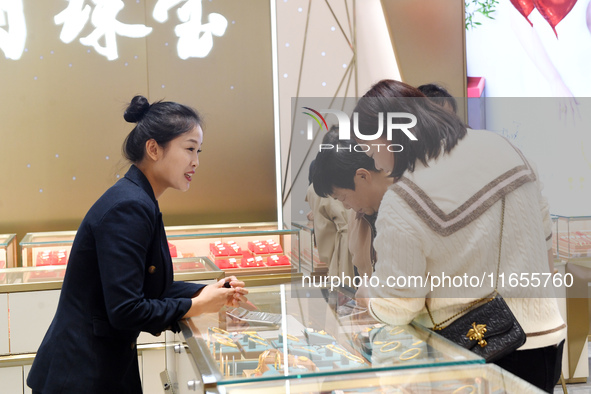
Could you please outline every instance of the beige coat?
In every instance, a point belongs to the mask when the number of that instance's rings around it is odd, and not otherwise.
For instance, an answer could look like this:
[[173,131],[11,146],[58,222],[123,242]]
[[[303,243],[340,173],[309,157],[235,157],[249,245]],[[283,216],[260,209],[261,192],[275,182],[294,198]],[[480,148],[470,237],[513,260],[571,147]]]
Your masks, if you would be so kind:
[[357,268],[358,273],[362,278],[365,274],[370,278],[373,272],[372,261],[372,232],[371,227],[367,220],[361,215],[350,209],[347,213],[349,226],[348,237],[348,242],[349,252],[351,253],[353,265]]
[[353,277],[354,273],[351,257],[348,246],[347,237],[348,230],[347,211],[341,202],[332,198],[324,198],[317,195],[314,190],[313,185],[310,185],[307,191],[306,200],[309,204],[313,213],[314,228],[315,238],[320,260],[328,265],[328,276],[339,276],[343,275]]

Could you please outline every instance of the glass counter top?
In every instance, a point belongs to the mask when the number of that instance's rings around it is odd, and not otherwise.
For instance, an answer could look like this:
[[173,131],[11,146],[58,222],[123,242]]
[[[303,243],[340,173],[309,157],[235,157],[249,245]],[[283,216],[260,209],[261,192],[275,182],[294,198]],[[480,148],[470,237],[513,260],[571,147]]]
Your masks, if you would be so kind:
[[201,376],[207,384],[228,385],[243,382],[282,380],[310,376],[329,376],[356,373],[386,371],[463,364],[483,364],[483,359],[419,325],[389,326],[376,322],[365,309],[355,305],[354,301],[344,293],[329,293],[318,289],[299,289],[289,285],[265,286],[250,289],[249,303],[240,308],[230,308],[224,313],[203,315],[183,322],[182,337],[177,335],[174,340],[167,340],[167,363],[179,363],[178,356],[168,351],[175,345],[186,343],[186,356],[190,361],[180,361],[195,366],[195,376]]
[[275,394],[289,393],[294,394],[311,394],[315,393],[330,394],[369,394],[373,393],[426,394],[442,393],[457,394],[475,394],[546,393],[536,387],[493,364],[481,364],[479,365],[461,365],[423,369],[403,370],[393,371],[386,373],[374,371],[352,375],[320,377],[304,377],[282,381],[249,382],[218,386],[216,390],[206,391],[231,394],[238,393]]

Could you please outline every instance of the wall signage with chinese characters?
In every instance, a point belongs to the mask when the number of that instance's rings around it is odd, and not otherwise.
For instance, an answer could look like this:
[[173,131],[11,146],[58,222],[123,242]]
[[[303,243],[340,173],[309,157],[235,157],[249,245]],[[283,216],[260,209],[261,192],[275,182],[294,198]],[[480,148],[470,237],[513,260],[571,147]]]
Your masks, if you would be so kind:
[[[118,14],[126,7],[122,0],[68,0],[64,9],[53,17],[54,24],[61,26],[60,40],[67,44],[78,42],[80,44],[91,47],[99,54],[112,61],[119,57],[117,42],[118,36],[133,38],[140,38],[148,36],[154,28],[143,24],[128,24],[118,20]],[[177,39],[177,55],[184,60],[191,58],[205,58],[213,48],[213,36],[220,37],[225,34],[228,23],[226,18],[218,13],[207,14],[207,22],[203,23],[203,13],[202,0],[157,0],[151,15],[155,23],[165,23],[169,18],[169,14],[176,8],[176,17],[179,23],[173,28]],[[27,24],[24,11],[24,0],[0,0],[0,49],[7,59],[19,60],[26,48],[27,32]],[[80,38],[83,29],[90,24],[95,29],[89,34]]]

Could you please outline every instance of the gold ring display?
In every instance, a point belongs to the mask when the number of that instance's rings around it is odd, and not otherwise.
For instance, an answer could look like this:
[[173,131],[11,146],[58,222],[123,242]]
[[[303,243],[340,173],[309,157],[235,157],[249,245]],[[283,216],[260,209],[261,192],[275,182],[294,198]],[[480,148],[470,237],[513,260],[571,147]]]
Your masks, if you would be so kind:
[[[419,348],[418,348],[414,347],[416,348],[411,348],[403,352],[399,357],[400,360],[403,361],[409,360],[415,358],[421,354],[422,350]],[[408,353],[413,352],[411,351],[416,350],[417,352],[411,356],[407,357],[402,357]]]
[[[400,346],[400,342],[398,341],[391,341],[386,343],[380,347],[380,352],[384,353],[392,351],[396,349]],[[389,346],[394,344],[397,344],[391,348],[385,349]]]

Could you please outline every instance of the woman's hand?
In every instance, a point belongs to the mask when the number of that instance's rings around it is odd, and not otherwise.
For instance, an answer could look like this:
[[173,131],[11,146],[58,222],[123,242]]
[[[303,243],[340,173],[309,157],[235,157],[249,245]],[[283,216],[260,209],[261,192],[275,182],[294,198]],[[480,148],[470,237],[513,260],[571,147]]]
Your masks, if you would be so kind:
[[248,294],[248,290],[243,287],[245,286],[244,282],[240,281],[234,276],[231,276],[221,280],[222,282],[222,286],[231,288],[235,290],[235,292],[232,297],[229,297],[226,303],[226,306],[233,307],[238,307],[240,302],[246,303],[248,301],[245,295]]
[[[231,277],[222,279],[216,283],[205,286],[196,297],[192,298],[192,305],[188,312],[182,318],[187,318],[199,315],[205,313],[216,313],[224,306],[238,306],[240,302],[247,302],[245,295],[249,293],[244,287],[244,282],[239,281],[233,276]],[[224,286],[225,283],[229,283],[229,287]]]

